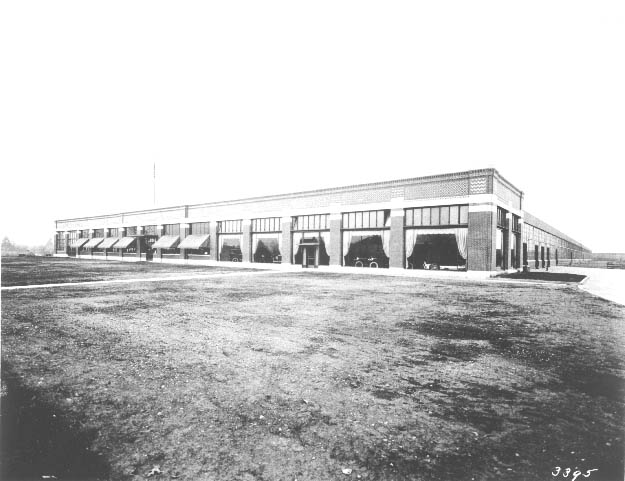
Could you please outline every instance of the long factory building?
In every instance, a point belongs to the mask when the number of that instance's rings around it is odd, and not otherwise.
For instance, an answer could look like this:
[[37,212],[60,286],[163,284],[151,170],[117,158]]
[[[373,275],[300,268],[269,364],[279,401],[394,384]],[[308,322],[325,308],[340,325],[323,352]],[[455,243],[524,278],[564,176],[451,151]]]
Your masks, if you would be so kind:
[[228,201],[153,209],[56,221],[55,255],[92,259],[190,264],[245,263],[297,264],[304,267],[347,266],[370,268],[491,271],[518,269],[543,269],[590,257],[591,251],[580,243],[523,210],[523,192],[500,175],[497,170],[491,168],[454,173]]

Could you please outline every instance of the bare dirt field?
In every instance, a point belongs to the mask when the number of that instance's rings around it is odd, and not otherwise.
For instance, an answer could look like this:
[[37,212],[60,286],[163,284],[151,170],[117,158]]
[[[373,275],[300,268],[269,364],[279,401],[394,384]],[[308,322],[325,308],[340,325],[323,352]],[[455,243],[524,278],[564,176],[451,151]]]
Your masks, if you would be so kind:
[[128,279],[140,277],[172,276],[206,274],[233,272],[232,268],[222,267],[160,264],[160,263],[85,260],[72,258],[38,257],[2,258],[3,265],[1,284],[4,287],[23,285],[86,282],[122,279]]
[[[625,421],[625,308],[583,292],[576,287],[330,274],[293,273],[223,276],[227,269],[190,268],[195,272],[216,273],[211,279],[74,286],[2,292],[2,479],[56,479],[305,480],[348,479],[387,480],[543,480],[575,477],[579,480],[623,480]],[[2,260],[2,285],[151,276],[191,272],[180,266],[84,262],[44,258],[35,266],[22,260]]]

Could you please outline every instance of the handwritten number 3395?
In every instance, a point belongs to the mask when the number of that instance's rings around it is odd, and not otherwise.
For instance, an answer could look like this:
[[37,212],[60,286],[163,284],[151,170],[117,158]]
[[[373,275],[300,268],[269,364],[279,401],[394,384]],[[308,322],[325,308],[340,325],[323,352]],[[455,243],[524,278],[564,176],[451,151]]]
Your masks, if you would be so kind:
[[[568,477],[572,470],[570,468],[566,468],[563,472],[560,466],[555,467],[555,472],[551,472],[552,476],[556,477],[561,474],[566,478]],[[572,481],[575,481],[578,476],[582,475],[586,478],[590,476],[593,471],[599,470],[595,468],[596,469],[591,469],[587,470],[585,474],[578,470],[573,472]]]

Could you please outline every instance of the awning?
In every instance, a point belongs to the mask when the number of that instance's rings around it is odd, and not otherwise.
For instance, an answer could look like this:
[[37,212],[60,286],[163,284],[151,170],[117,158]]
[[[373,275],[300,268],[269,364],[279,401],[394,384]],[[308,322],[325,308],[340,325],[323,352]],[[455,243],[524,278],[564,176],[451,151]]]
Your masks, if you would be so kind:
[[74,241],[70,244],[70,248],[72,248],[74,249],[82,247],[83,245],[89,241],[89,239],[87,238],[81,238]]
[[199,234],[195,235],[189,235],[179,244],[178,248],[183,249],[199,249],[207,246],[210,236],[208,235],[202,235]]
[[99,246],[99,248],[110,248],[120,240],[120,238],[116,237],[108,237],[104,239],[104,240]]
[[91,238],[84,246],[84,248],[95,248],[99,246],[99,244],[103,242],[104,238]]
[[117,249],[121,249],[130,247],[136,240],[136,238],[134,237],[123,237],[115,244],[114,248]]
[[169,249],[174,248],[178,243],[181,237],[177,236],[166,235],[159,238],[152,246],[152,248]]

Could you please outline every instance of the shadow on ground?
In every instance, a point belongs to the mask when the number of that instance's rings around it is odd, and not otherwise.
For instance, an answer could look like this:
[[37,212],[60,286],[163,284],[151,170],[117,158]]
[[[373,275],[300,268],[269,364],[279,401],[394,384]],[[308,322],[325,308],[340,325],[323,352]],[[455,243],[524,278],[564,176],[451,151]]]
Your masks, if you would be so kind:
[[108,478],[109,469],[103,456],[90,450],[90,446],[97,433],[93,430],[85,429],[78,420],[73,420],[46,398],[46,394],[22,385],[7,361],[2,361],[1,437],[2,442],[0,476],[4,480],[40,480],[50,476],[65,480],[77,480],[94,481]]

